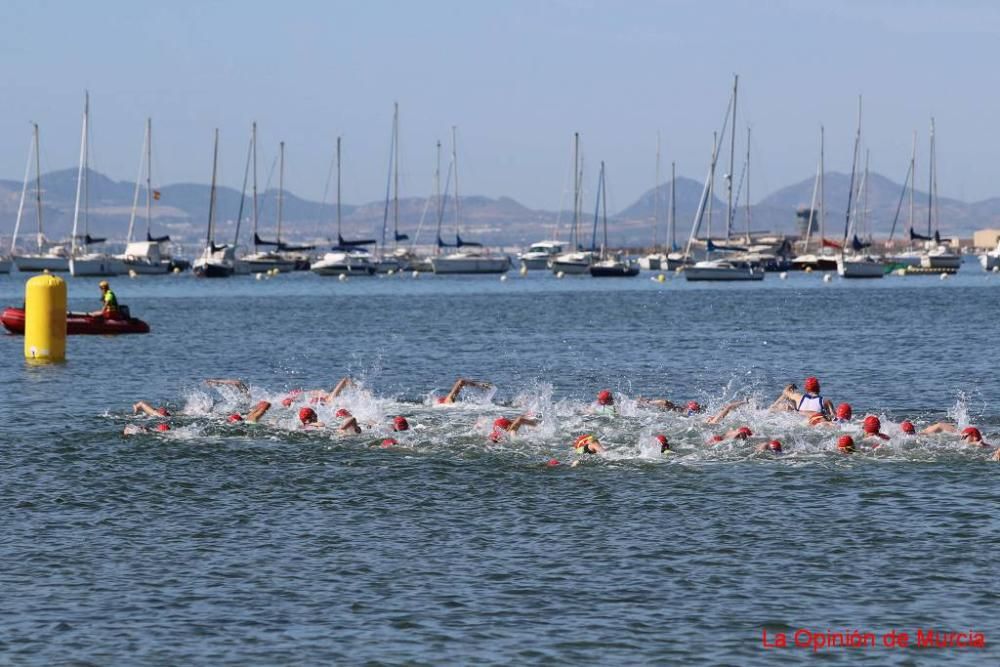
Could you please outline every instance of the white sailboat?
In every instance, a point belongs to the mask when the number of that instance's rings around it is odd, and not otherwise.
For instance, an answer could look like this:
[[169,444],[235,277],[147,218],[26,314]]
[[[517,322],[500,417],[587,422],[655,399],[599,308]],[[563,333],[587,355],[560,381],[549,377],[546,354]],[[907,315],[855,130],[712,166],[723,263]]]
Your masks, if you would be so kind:
[[453,147],[452,158],[455,188],[454,198],[455,206],[456,238],[456,252],[444,255],[433,257],[431,263],[435,274],[489,274],[506,273],[511,267],[510,258],[504,254],[492,254],[477,243],[463,241],[460,236],[461,222],[458,176],[457,149],[456,129],[453,125],[452,130]]
[[[279,142],[279,185],[277,199],[277,236],[275,241],[263,241],[258,234],[256,160],[256,123],[252,124],[253,199],[254,245],[255,252],[243,257],[242,261],[247,267],[250,273],[265,273],[276,270],[280,272],[290,272],[295,268],[296,260],[281,252],[282,246],[281,237],[283,206],[284,142]],[[260,250],[261,246],[273,246],[275,250]]]
[[[125,269],[122,261],[106,253],[89,251],[89,246],[104,243],[106,239],[90,237],[89,232],[89,93],[86,93],[82,129],[80,160],[79,164],[69,267],[72,276],[112,276],[124,273]],[[79,225],[81,202],[81,192],[83,197],[84,233],[79,235]]]
[[[660,200],[660,134],[657,132],[656,151],[655,176],[653,195],[654,210],[653,221],[653,251],[637,260],[641,269],[656,271],[668,269],[668,259],[667,254],[656,249],[658,245],[659,206]],[[664,246],[668,243],[665,235]]]
[[[870,243],[862,243],[854,231],[853,225],[858,216],[856,210],[863,195],[867,199],[868,160],[866,156],[864,174],[854,202],[854,214],[852,219],[852,204],[851,200],[854,195],[854,180],[856,175],[861,135],[861,99],[859,95],[858,110],[858,124],[853,156],[851,176],[842,251],[837,258],[837,274],[843,278],[872,279],[884,277],[886,265],[882,260],[869,254],[866,250]],[[866,214],[867,202],[861,206],[862,216]],[[847,254],[848,239],[854,252]]]
[[341,138],[338,135],[336,149],[337,195],[336,215],[338,244],[317,261],[312,263],[310,270],[318,275],[325,276],[353,275],[368,276],[375,274],[375,268],[370,253],[363,249],[363,245],[375,242],[371,241],[350,242],[343,239],[341,225],[342,220],[341,209]]
[[[385,199],[381,243],[373,260],[373,265],[377,273],[394,273],[403,269],[406,256],[406,249],[398,246],[400,240],[408,240],[408,235],[399,233],[399,114],[398,103],[394,103],[394,110],[391,137],[389,174]],[[393,232],[392,252],[388,252],[388,245],[386,241],[390,204],[392,208]]]
[[636,277],[639,273],[640,267],[636,262],[627,258],[621,253],[612,254],[609,249],[608,240],[606,188],[605,171],[605,165],[602,160],[600,172],[597,197],[601,209],[595,209],[595,225],[596,227],[598,210],[602,210],[603,228],[603,240],[598,259],[590,266],[590,273],[592,277]]
[[[758,281],[764,279],[764,269],[749,262],[730,259],[706,259],[684,267],[683,271],[686,281]],[[726,234],[727,242],[730,238],[733,216],[733,196],[732,179],[735,157],[735,132],[738,86],[738,76],[735,76],[733,90],[723,125],[722,135],[725,135],[726,127],[731,115],[732,119],[729,173],[726,178],[728,194]],[[718,140],[713,137],[713,146],[711,164],[685,255],[690,257],[690,250],[697,233],[706,204],[711,201],[715,169],[718,158]],[[706,244],[706,254],[709,255],[716,248],[709,233]]]
[[[820,155],[807,222],[807,230],[804,248],[805,252],[791,260],[792,268],[801,270],[830,271],[837,269],[836,257],[832,253],[828,252],[831,247],[841,247],[825,238],[825,201],[824,128],[820,126]],[[812,230],[817,212],[819,228],[819,246],[818,251],[811,251]],[[817,193],[819,198],[819,210],[816,209]]]
[[209,206],[207,240],[206,245],[200,257],[194,261],[192,269],[196,276],[210,278],[231,277],[234,273],[236,261],[235,254],[235,245],[215,245],[215,224],[217,201],[216,193],[219,132],[216,128],[214,135],[213,164]]
[[[50,243],[43,233],[42,222],[43,213],[40,171],[39,129],[37,124],[33,124],[33,138],[32,142],[35,168],[35,199],[37,228],[36,237],[37,249],[35,253],[19,252],[17,244],[27,190],[28,170],[26,166],[25,178],[11,245],[11,257],[20,272],[69,272],[69,253],[64,245]],[[32,158],[29,150],[29,165]]]
[[[947,244],[942,241],[939,231],[939,212],[937,206],[936,151],[934,119],[931,117],[930,136],[928,206],[928,235],[924,237],[916,236],[925,241],[925,250],[920,259],[920,268],[944,272],[957,272],[961,266],[962,260],[961,255],[951,250]],[[932,226],[935,230],[931,236]],[[911,228],[911,237],[913,232]]]
[[582,171],[579,154],[579,133],[574,133],[574,192],[573,219],[570,236],[569,250],[552,258],[550,263],[551,269],[554,273],[568,275],[579,275],[588,274],[595,257],[593,250],[583,250],[579,241],[580,235],[581,201]]

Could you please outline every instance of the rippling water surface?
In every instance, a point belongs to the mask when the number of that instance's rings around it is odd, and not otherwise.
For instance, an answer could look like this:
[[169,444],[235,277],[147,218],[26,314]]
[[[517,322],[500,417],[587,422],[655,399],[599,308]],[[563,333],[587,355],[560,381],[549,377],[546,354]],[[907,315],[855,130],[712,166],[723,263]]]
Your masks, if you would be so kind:
[[[874,283],[824,282],[804,273],[753,285],[579,279],[394,277],[337,281],[300,273],[267,280],[198,281],[189,276],[113,280],[119,298],[153,326],[149,337],[70,337],[66,365],[27,367],[20,338],[0,335],[0,506],[4,517],[0,553],[0,662],[16,664],[103,664],[544,663],[768,664],[806,659],[809,649],[763,650],[761,630],[985,631],[986,650],[828,649],[821,655],[839,664],[983,664],[998,662],[998,464],[949,435],[902,438],[898,421],[974,423],[990,443],[1000,443],[997,323],[1000,280],[969,264],[953,279],[891,277]],[[817,374],[828,398],[853,403],[856,417],[877,413],[892,438],[885,447],[848,457],[833,452],[838,429],[809,429],[796,417],[764,411],[785,384]],[[348,374],[363,386],[316,411],[332,422],[334,407],[348,407],[367,427],[358,437],[296,429],[295,412],[279,404],[290,389],[329,387]],[[701,401],[711,412],[732,399],[749,400],[719,425],[637,404],[637,396]],[[155,423],[130,413],[139,398],[171,408],[171,432],[122,437],[124,426]],[[493,418],[524,413],[539,415],[542,423],[496,445],[487,440]],[[434,404],[458,376],[490,380],[495,389],[468,392],[456,407]],[[224,418],[262,398],[276,405],[259,425],[229,425]],[[69,278],[71,309],[97,308],[96,281]],[[604,456],[577,457],[569,444],[582,432],[595,432],[609,450]],[[602,387],[615,391],[620,417],[591,415],[590,402]],[[707,445],[709,437],[745,423],[756,432],[751,443]],[[394,447],[378,448],[396,414],[405,414],[413,426]],[[251,386],[251,396],[204,386],[208,377],[239,377]],[[0,303],[20,303],[24,276],[0,277]],[[669,435],[675,453],[663,457],[651,441],[656,432]],[[772,437],[785,443],[781,458],[755,451]]]

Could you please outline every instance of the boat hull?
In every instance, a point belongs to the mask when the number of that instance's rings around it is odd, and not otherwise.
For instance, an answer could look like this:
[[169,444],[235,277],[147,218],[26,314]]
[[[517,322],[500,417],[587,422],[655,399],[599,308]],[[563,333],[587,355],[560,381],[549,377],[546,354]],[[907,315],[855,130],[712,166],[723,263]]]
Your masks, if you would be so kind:
[[696,264],[683,267],[683,272],[687,281],[759,281],[764,279],[764,270],[760,267],[747,266],[743,267],[726,267],[700,266]]
[[323,259],[313,263],[310,270],[314,273],[321,276],[338,276],[342,275],[357,276],[370,276],[375,274],[375,268],[367,258],[349,256],[345,253],[328,253]]
[[273,270],[284,273],[296,270],[296,262],[292,260],[280,258],[271,258],[255,257],[251,255],[242,258],[250,273],[266,273]]
[[10,273],[12,268],[13,264],[12,260],[8,258],[0,258],[0,274],[6,274]]
[[639,275],[640,271],[639,265],[632,263],[617,263],[613,265],[603,265],[599,263],[590,267],[590,273],[592,277],[602,278],[625,277],[634,277]]
[[121,275],[127,272],[124,263],[119,259],[106,255],[87,255],[79,257],[70,257],[69,262],[69,270],[71,275],[75,277],[92,277]]
[[45,271],[54,272],[69,272],[69,260],[65,257],[42,255],[16,255],[12,257],[14,263],[20,272],[41,272]]
[[838,258],[837,262],[838,264],[837,270],[840,277],[854,279],[871,279],[882,278],[885,273],[885,265],[883,262],[869,258]]
[[989,271],[1000,269],[1000,252],[995,251],[993,252],[980,255],[979,260],[984,270]]
[[962,257],[957,254],[948,252],[939,254],[931,253],[922,255],[920,259],[920,267],[927,269],[934,269],[941,270],[956,271],[961,267]]
[[545,270],[549,268],[550,257],[547,255],[535,257],[521,256],[520,259],[521,265],[525,267],[528,271],[535,270]]
[[223,278],[232,276],[234,272],[232,264],[220,261],[211,261],[197,260],[194,264],[192,270],[195,276],[205,278]]
[[508,272],[512,264],[507,256],[500,257],[438,257],[430,259],[435,274],[443,275],[454,274],[500,274]]
[[[136,318],[112,319],[80,313],[67,313],[67,335],[107,335],[142,334],[150,332],[150,326],[145,322]],[[0,315],[0,321],[11,334],[23,335],[25,326],[25,309],[8,307]]]

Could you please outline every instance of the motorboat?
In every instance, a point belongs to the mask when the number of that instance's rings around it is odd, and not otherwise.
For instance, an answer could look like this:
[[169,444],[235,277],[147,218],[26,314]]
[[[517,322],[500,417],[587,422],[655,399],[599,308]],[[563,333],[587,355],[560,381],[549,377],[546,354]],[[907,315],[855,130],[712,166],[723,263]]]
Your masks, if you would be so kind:
[[142,275],[155,275],[168,273],[172,267],[171,260],[162,256],[160,250],[160,244],[154,241],[139,241],[127,243],[124,253],[115,257],[122,261],[126,273],[131,272]]
[[[67,313],[67,335],[99,335],[142,334],[151,332],[149,325],[141,319],[131,317],[126,306],[120,306],[120,318],[107,318],[101,315],[93,315],[86,313]],[[0,321],[11,334],[23,335],[25,327],[25,310],[21,308],[7,307],[0,315]]]
[[590,268],[595,260],[595,253],[591,251],[577,251],[562,254],[555,257],[551,260],[551,268],[554,273],[561,273],[565,275],[582,275],[590,273]]
[[962,259],[961,255],[952,251],[945,245],[937,245],[930,248],[920,256],[920,268],[945,271],[957,271],[961,267]]
[[327,253],[318,261],[312,263],[310,270],[317,275],[326,276],[353,275],[364,276],[370,276],[375,274],[376,270],[372,263],[370,254],[365,251],[336,250]]
[[618,256],[594,262],[590,268],[590,273],[592,277],[634,277],[639,275],[640,271],[640,266],[636,261],[628,259],[622,256]]
[[762,267],[743,262],[736,262],[728,260],[702,260],[683,268],[683,273],[687,281],[756,281],[763,280],[765,273]]
[[260,251],[243,256],[241,261],[245,263],[250,273],[265,273],[273,271],[284,272],[290,272],[294,270],[296,265],[295,259],[288,257],[283,253],[276,251]]
[[837,264],[836,257],[832,255],[816,254],[809,253],[797,256],[790,261],[791,268],[797,270],[828,271],[833,271],[837,270]]
[[519,261],[523,267],[528,270],[545,270],[550,268],[550,264],[553,258],[563,253],[563,244],[558,241],[541,241],[532,244],[529,248],[518,256]]
[[839,255],[837,261],[837,271],[839,276],[843,278],[860,278],[864,279],[877,278],[881,278],[885,275],[886,265],[880,258],[869,255],[862,255]]
[[75,277],[101,277],[121,275],[127,273],[124,262],[120,259],[106,253],[86,253],[71,256],[69,260],[69,270],[71,275]]
[[434,274],[495,274],[506,273],[511,267],[510,258],[506,255],[496,255],[477,249],[470,249],[430,258]]

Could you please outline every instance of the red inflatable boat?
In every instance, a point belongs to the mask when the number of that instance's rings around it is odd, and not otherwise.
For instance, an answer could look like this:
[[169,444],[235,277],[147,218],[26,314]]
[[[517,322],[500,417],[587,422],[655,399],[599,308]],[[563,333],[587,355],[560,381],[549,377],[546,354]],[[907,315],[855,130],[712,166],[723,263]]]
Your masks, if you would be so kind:
[[[86,313],[75,313],[69,312],[67,316],[67,335],[107,335],[130,334],[143,334],[151,332],[148,324],[140,319],[128,317],[119,319],[112,319],[101,316],[93,316]],[[0,320],[5,328],[11,333],[23,335],[25,327],[25,309],[8,307],[0,315]]]

